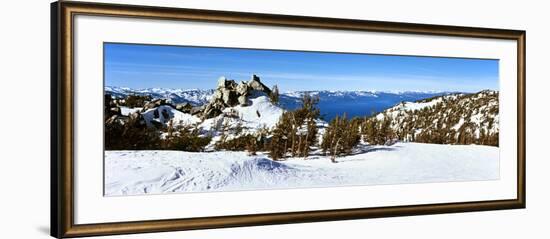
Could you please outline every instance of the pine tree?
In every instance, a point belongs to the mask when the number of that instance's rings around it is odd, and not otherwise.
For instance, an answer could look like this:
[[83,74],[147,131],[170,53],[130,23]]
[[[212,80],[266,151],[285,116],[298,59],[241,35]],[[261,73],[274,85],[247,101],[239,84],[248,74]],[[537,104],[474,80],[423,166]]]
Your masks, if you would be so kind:
[[304,145],[303,154],[304,160],[309,154],[311,145],[315,145],[317,142],[317,132],[318,134],[317,126],[314,120],[308,120],[307,125],[307,133],[305,137],[305,141]]
[[365,120],[362,127],[362,133],[364,140],[365,140],[370,144],[377,144],[377,132],[378,122],[375,118],[371,118],[369,119],[365,119]]
[[345,134],[346,138],[346,142],[345,151],[346,155],[351,153],[353,148],[360,143],[361,136],[360,131],[360,127],[361,122],[360,118],[355,117],[350,120],[347,126],[347,129]]
[[270,156],[275,160],[282,158],[289,152],[292,158],[297,156],[307,158],[311,147],[316,143],[317,133],[317,129],[314,121],[319,117],[320,113],[319,109],[316,106],[319,101],[318,97],[314,98],[307,94],[302,97],[302,107],[293,111],[284,112],[280,118],[273,132],[270,144],[268,148]]
[[171,125],[172,129],[168,129],[169,134],[162,140],[162,149],[169,150],[178,150],[194,152],[202,152],[206,146],[210,143],[212,137],[208,136],[201,136],[200,131],[196,125],[190,126],[184,126],[174,127]]
[[227,139],[229,128],[229,121],[225,120],[224,120],[222,124],[221,131],[221,137],[220,141],[223,142]]
[[291,127],[292,129],[291,116],[292,112],[284,112],[281,116],[272,133],[271,139],[268,148],[268,153],[273,160],[277,160],[281,159],[285,156],[287,152],[290,139],[288,137],[292,132]]
[[125,123],[118,122],[116,121],[110,124],[105,124],[104,135],[105,133],[105,148],[108,150],[157,150],[162,148],[160,136],[160,132],[153,128],[148,128],[147,126],[139,124],[140,118],[131,118]]
[[242,133],[243,129],[243,120],[241,115],[238,119],[236,126],[234,128],[234,134],[236,135],[240,135]]
[[248,144],[246,146],[246,150],[247,150],[249,155],[256,155],[258,143],[257,140],[257,138],[253,136],[248,139]]
[[279,102],[279,91],[277,85],[274,85],[272,88],[271,94],[269,96],[272,103],[277,105]]
[[339,152],[340,143],[341,139],[341,121],[340,119],[337,115],[334,120],[330,122],[332,123],[332,128],[329,124],[329,128],[331,128],[331,134],[329,134],[330,140],[330,144],[329,149],[331,156],[331,161],[336,164],[336,157]]
[[298,121],[297,121],[295,112],[293,112],[289,114],[291,117],[291,123],[292,127],[287,137],[290,139],[290,149],[291,157],[295,157],[300,155],[300,149],[302,139],[301,130],[301,126]]
[[357,117],[357,119],[348,120],[346,114],[342,116],[336,116],[329,124],[325,132],[321,146],[322,149],[325,154],[330,154],[332,162],[337,163],[336,158],[341,155],[349,155],[352,151],[355,146],[360,142],[360,121]]

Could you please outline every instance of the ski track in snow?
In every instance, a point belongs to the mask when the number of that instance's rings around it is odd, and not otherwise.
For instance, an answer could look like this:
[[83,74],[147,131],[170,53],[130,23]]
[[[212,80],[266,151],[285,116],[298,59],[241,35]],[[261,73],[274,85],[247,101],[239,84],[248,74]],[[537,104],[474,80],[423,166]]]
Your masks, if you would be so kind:
[[245,190],[281,189],[316,187],[418,183],[493,180],[499,179],[499,151],[497,147],[473,145],[444,145],[413,143],[398,143],[391,146],[376,146],[360,145],[353,155],[337,158],[338,163],[331,163],[329,157],[317,153],[304,160],[300,158],[293,158],[282,161],[274,161],[260,153],[256,156],[249,156],[244,152],[204,152],[200,153],[176,151],[105,151],[105,196],[155,194],[186,192],[232,191]]

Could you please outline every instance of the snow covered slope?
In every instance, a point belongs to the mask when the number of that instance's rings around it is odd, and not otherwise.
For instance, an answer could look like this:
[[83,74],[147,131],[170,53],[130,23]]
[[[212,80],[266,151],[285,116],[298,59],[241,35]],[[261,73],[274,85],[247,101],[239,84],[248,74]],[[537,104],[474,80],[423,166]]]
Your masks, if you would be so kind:
[[225,124],[232,128],[239,124],[246,130],[253,132],[264,127],[265,127],[270,129],[275,126],[284,111],[283,109],[273,104],[267,96],[261,96],[250,99],[252,105],[229,107],[223,110],[223,114],[213,118],[207,119],[201,123],[200,127],[205,130],[211,131],[215,128],[220,129]]
[[338,158],[339,163],[331,163],[327,156],[309,156],[308,160],[298,159],[289,159],[285,161],[273,161],[263,154],[256,156],[249,156],[244,152],[207,152],[198,153],[175,151],[105,151],[105,192],[107,196],[169,193],[273,189],[365,185],[441,182],[484,180],[495,180],[499,178],[499,155],[497,147],[470,145],[443,145],[412,143],[398,143],[391,146],[373,146],[361,145],[353,155]]
[[141,114],[144,118],[148,126],[151,127],[153,120],[160,124],[165,126],[171,121],[174,126],[179,125],[192,125],[200,122],[200,119],[197,117],[187,113],[184,113],[175,109],[168,105],[161,105],[161,106],[154,108],[149,109],[144,112],[141,112]]
[[499,121],[499,91],[494,91],[486,90],[477,93],[469,94],[453,94],[430,98],[414,102],[403,102],[376,115],[375,119],[379,121],[391,120],[390,126],[399,136],[401,140],[410,141],[418,141],[419,136],[425,137],[430,139],[439,138],[443,141],[439,143],[458,143],[465,144],[474,143],[490,145],[498,145]]
[[[277,123],[284,110],[270,101],[268,97],[263,95],[254,98],[250,98],[250,105],[244,106],[240,106],[228,107],[224,109],[222,114],[210,119],[202,119],[194,115],[188,113],[184,113],[175,109],[169,105],[163,105],[148,109],[144,111],[140,108],[135,108],[121,107],[122,115],[128,115],[134,112],[139,112],[144,118],[148,127],[157,126],[161,126],[168,127],[170,123],[174,126],[190,126],[197,125],[204,135],[210,135],[217,136],[225,125],[227,130],[234,129],[238,127],[242,127],[242,134],[253,133],[263,128],[272,129]],[[213,145],[219,138],[215,137],[212,143]],[[237,135],[232,135],[231,138]]]

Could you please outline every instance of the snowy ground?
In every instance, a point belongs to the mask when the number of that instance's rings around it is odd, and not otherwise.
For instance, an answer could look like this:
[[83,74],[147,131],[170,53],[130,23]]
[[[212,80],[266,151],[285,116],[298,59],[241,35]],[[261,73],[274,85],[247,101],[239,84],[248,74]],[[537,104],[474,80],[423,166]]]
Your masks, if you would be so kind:
[[305,160],[301,158],[289,159],[285,161],[271,161],[266,155],[249,156],[244,152],[210,152],[198,153],[174,151],[105,151],[105,192],[106,196],[125,195],[154,194],[178,192],[198,192],[318,187],[415,183],[490,180],[499,179],[499,151],[497,147],[470,145],[443,145],[412,143],[398,143],[391,146],[361,146],[354,155],[338,158],[339,163],[331,163],[328,157],[320,155],[314,155]]

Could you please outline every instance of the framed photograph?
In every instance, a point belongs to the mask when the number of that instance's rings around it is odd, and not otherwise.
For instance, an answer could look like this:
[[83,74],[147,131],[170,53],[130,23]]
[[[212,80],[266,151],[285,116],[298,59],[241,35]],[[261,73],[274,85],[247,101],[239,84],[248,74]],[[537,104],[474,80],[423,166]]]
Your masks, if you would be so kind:
[[51,233],[55,238],[291,223],[525,208],[525,31],[235,12],[73,2],[56,2],[51,5],[52,154],[51,159]]

